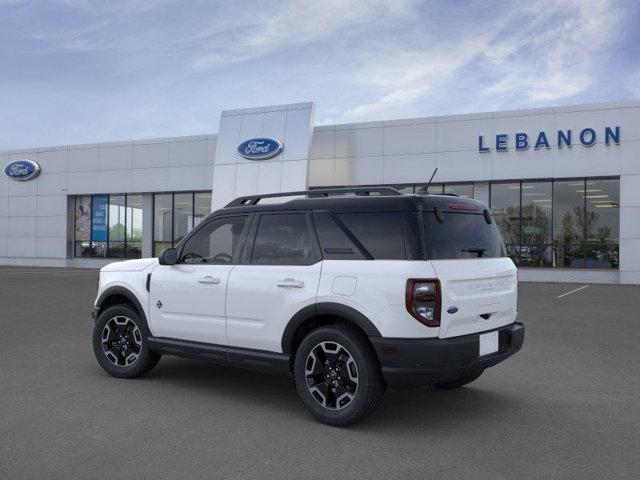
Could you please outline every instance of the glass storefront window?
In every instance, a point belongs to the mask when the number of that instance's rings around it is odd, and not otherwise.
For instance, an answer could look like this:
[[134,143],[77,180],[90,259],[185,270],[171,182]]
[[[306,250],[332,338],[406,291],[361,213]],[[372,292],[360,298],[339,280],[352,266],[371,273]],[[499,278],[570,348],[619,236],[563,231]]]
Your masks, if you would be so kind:
[[75,197],[74,230],[74,257],[135,258],[141,258],[142,232],[142,195],[108,195],[79,196]]
[[91,196],[79,196],[75,198],[74,231],[74,257],[86,257],[91,256]]
[[491,208],[502,233],[510,257],[520,266],[601,269],[618,268],[619,254],[619,179],[576,179],[574,180],[548,181],[501,182],[491,183]]
[[174,195],[174,226],[173,239],[174,243],[179,242],[193,227],[193,193],[181,193]]
[[439,183],[431,183],[428,188],[428,193],[427,191],[426,184],[415,185],[415,193],[422,194],[427,194],[425,193],[434,194],[443,194],[443,184]]
[[553,226],[554,258],[553,265],[562,268],[585,268],[584,256],[585,226],[586,217],[585,212],[585,179],[578,180],[556,181],[553,186]]
[[466,198],[473,198],[474,194],[474,188],[473,184],[466,183],[468,184],[445,184],[443,190],[443,194],[454,194]]
[[153,203],[154,205],[154,256],[158,255],[160,251],[173,245],[173,198],[172,194],[155,194]]
[[211,193],[201,192],[203,193],[194,193],[194,216],[193,227],[197,226],[203,219],[211,213],[211,207],[212,197]]
[[608,179],[587,179],[585,193],[587,219],[586,223],[586,241],[585,260],[587,268],[618,268],[619,224],[620,201],[619,196],[619,181]]
[[158,256],[163,249],[175,246],[183,237],[211,213],[211,205],[212,197],[210,192],[183,192],[179,193],[154,194],[154,227],[153,250],[154,256]]
[[109,224],[108,241],[107,257],[114,258],[124,257],[125,229],[126,218],[125,195],[111,195],[109,201],[108,226]]
[[522,182],[521,187],[521,221],[520,262],[521,266],[546,267],[551,265],[552,252],[551,248],[552,240],[552,182]]
[[143,204],[142,195],[128,195],[126,201],[126,235],[127,243],[126,254],[127,258],[140,258],[142,254],[142,237],[143,225],[142,221],[143,215]]
[[505,244],[508,256],[512,258],[515,263],[519,264],[521,251],[523,247],[520,240],[520,183],[495,183],[491,185],[491,198],[490,202],[493,215],[500,230]]

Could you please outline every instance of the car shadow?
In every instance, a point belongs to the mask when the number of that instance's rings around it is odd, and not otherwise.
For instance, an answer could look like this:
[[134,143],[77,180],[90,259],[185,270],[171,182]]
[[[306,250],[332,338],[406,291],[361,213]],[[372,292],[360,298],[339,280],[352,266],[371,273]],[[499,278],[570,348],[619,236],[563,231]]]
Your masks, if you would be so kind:
[[[350,428],[369,432],[383,430],[387,433],[395,431],[423,430],[428,429],[431,433],[454,428],[477,419],[495,415],[516,416],[524,401],[517,393],[489,390],[481,379],[474,384],[454,390],[440,390],[429,388],[406,391],[387,391],[380,407],[370,418]],[[306,411],[297,396],[291,379],[284,376],[216,365],[204,362],[174,358],[163,358],[158,367],[142,378],[154,382],[169,383],[197,394],[209,395],[226,399],[232,398],[235,405],[253,410],[257,407],[274,409],[289,416],[295,416],[304,422],[317,423]]]

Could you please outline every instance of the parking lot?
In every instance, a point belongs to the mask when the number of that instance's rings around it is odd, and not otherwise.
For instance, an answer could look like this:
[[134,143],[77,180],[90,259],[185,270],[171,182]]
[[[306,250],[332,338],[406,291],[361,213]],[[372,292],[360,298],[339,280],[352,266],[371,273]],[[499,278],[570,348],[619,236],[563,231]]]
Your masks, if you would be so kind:
[[0,479],[208,478],[250,479],[319,478],[556,479],[638,478],[640,434],[640,287],[594,285],[561,297],[582,285],[521,283],[520,289],[520,319],[528,326],[524,349],[510,360],[486,372],[476,383],[454,391],[423,390],[387,393],[380,409],[369,420],[345,430],[321,425],[305,412],[287,378],[167,357],[146,377],[126,381],[110,377],[99,368],[92,354],[89,309],[96,291],[97,271],[0,267]]

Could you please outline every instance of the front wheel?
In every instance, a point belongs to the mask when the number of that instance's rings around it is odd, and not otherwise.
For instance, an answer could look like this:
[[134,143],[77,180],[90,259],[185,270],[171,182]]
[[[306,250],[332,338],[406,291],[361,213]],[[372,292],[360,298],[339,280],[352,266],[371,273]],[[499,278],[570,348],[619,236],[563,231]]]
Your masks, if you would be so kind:
[[323,423],[335,426],[345,426],[366,418],[376,409],[382,398],[385,387],[376,355],[365,336],[355,327],[344,325],[332,325],[314,330],[305,337],[297,350],[294,362],[294,373],[296,390],[307,410]]
[[124,378],[131,378],[139,376],[149,371],[158,363],[160,356],[149,348],[148,340],[149,332],[145,322],[140,317],[135,309],[128,305],[114,305],[104,310],[99,316],[94,327],[93,336],[93,350],[99,364],[106,372],[115,377]]

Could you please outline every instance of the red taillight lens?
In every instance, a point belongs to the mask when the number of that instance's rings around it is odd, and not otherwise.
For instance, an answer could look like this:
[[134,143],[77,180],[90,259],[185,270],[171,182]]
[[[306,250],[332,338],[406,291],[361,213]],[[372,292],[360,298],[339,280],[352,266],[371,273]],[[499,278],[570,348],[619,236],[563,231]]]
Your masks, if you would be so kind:
[[406,286],[406,307],[408,312],[417,320],[427,326],[432,327],[436,327],[440,325],[441,309],[441,294],[439,281],[435,279],[408,279]]

